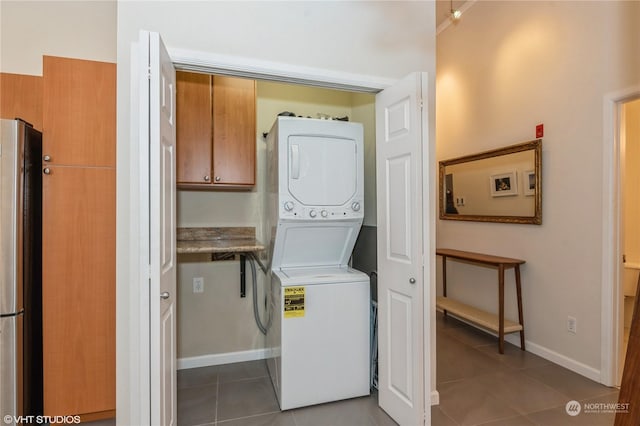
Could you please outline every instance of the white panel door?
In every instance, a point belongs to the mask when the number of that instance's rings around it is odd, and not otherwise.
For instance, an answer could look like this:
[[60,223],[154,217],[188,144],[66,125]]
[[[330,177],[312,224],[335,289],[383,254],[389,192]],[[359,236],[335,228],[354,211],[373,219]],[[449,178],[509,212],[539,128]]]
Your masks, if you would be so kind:
[[422,98],[426,100],[426,75],[415,73],[376,95],[376,149],[378,244],[378,261],[379,393],[379,405],[400,425],[420,425],[429,420],[430,413],[425,406],[425,390],[424,369],[430,367],[423,364],[425,347],[424,312],[423,235],[423,176],[422,151],[427,149],[427,130],[423,124]]
[[[150,278],[149,283],[150,365],[150,423],[154,425],[177,425],[176,344],[176,229],[175,122],[175,70],[159,34],[142,31],[140,40],[141,52],[147,48],[148,72],[141,75],[142,91],[148,86],[148,96],[141,96],[141,110],[147,106],[143,104],[148,100],[148,112],[146,127],[148,131],[148,143],[149,255]],[[145,123],[141,123],[141,133],[145,132]]]

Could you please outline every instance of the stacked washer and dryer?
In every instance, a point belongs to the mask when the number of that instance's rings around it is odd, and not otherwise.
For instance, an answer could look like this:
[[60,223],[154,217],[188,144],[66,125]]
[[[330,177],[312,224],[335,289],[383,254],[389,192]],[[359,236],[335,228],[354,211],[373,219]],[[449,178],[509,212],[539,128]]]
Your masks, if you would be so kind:
[[271,302],[273,321],[267,333],[267,346],[271,354],[268,360],[269,373],[282,410],[367,395],[370,391],[369,380],[370,288],[368,275],[347,266],[363,220],[363,129],[360,123],[292,117],[278,117],[267,137],[267,196],[266,229],[270,232]]

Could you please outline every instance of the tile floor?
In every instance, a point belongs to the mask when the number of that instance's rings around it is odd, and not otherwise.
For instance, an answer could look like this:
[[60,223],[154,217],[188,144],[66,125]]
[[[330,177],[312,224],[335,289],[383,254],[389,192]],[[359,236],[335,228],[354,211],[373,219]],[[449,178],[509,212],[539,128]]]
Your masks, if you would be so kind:
[[[577,400],[585,407],[585,403],[609,403],[617,401],[618,389],[603,386],[507,343],[504,355],[499,355],[495,338],[450,317],[446,318],[437,313],[437,387],[440,393],[440,405],[431,408],[432,426],[480,425],[485,426],[568,426],[573,425],[588,426],[613,425],[614,413],[581,413],[574,417],[567,414],[565,408],[568,401]],[[231,426],[391,426],[396,424],[377,406],[377,395],[281,412],[278,407],[264,361],[250,362],[178,371],[178,422],[179,426],[202,425]],[[91,426],[109,426],[116,423],[102,421]]]
[[[445,318],[441,313],[437,313],[437,388],[440,394],[440,405],[431,408],[433,426],[464,425],[503,426],[560,426],[571,425],[590,426],[613,425],[614,413],[588,413],[584,410],[576,416],[568,416],[565,407],[571,399],[580,402],[582,407],[586,407],[585,403],[608,403],[617,402],[618,392],[617,388],[608,388],[510,344],[506,344],[504,356],[498,353],[496,338],[450,317]],[[590,404],[592,411],[598,411],[596,405]]]
[[392,426],[397,424],[377,406],[377,395],[332,403],[280,412],[268,374],[265,361],[253,361],[249,362],[178,371],[178,422],[179,426],[200,425],[235,426],[256,426],[260,425],[283,426],[319,426],[323,425],[348,426]]

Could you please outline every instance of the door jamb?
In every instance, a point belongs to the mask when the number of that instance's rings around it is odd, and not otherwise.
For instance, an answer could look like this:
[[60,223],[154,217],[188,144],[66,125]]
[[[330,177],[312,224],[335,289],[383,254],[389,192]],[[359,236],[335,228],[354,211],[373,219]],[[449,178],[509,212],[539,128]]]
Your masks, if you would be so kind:
[[620,132],[620,108],[623,103],[640,97],[640,86],[635,86],[616,92],[604,95],[603,116],[603,184],[602,188],[603,216],[602,270],[601,305],[602,312],[601,335],[601,358],[600,381],[603,385],[612,386],[619,386],[620,356],[620,350],[622,339],[621,318],[622,290],[619,264],[622,254],[620,231],[620,190],[621,186],[620,177],[620,153],[621,149]]

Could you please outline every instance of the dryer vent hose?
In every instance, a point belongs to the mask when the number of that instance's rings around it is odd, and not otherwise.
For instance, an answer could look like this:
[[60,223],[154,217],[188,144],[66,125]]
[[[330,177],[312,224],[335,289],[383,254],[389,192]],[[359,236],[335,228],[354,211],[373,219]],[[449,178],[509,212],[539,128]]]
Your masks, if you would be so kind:
[[257,276],[254,255],[253,253],[249,253],[250,262],[249,263],[251,268],[252,282],[253,304],[253,309],[255,321],[257,326],[262,334],[266,335],[269,328],[270,328],[272,321],[272,311],[267,304],[265,308],[267,312],[267,321],[266,325],[262,323],[258,307],[257,280]]

